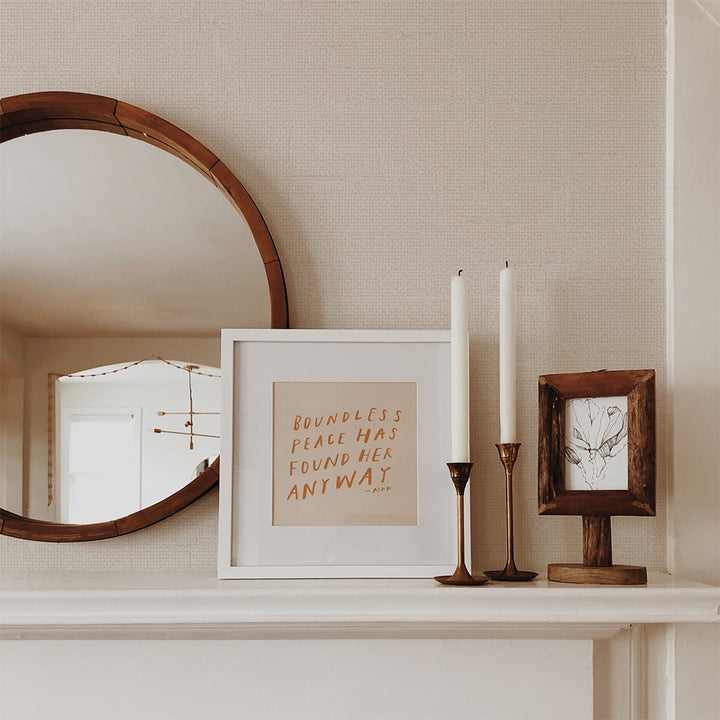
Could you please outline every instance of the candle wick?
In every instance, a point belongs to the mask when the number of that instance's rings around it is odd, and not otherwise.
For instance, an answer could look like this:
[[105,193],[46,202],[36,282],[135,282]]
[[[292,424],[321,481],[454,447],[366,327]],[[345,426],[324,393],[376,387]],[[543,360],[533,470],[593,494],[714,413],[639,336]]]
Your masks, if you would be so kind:
[[461,275],[463,271],[462,269],[458,271],[458,276],[462,276]]
[[507,259],[505,263],[506,268],[510,267],[509,266]]

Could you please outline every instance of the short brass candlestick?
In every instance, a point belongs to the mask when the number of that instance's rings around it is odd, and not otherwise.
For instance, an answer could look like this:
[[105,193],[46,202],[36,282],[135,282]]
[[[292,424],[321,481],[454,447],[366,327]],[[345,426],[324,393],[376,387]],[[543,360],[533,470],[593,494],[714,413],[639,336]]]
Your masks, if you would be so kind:
[[464,517],[464,496],[465,488],[469,480],[472,463],[467,462],[447,463],[450,472],[451,478],[455,487],[457,496],[457,509],[458,521],[457,525],[458,553],[458,562],[456,570],[452,575],[437,576],[433,579],[444,585],[454,585],[475,586],[482,585],[488,582],[488,578],[484,576],[479,577],[471,575],[465,564],[465,540]]
[[494,580],[517,582],[529,581],[537,576],[537,572],[518,570],[515,564],[514,555],[513,514],[512,479],[513,468],[517,458],[520,443],[501,443],[496,445],[501,460],[505,469],[506,481],[506,514],[507,536],[507,561],[504,570],[485,571],[486,575]]

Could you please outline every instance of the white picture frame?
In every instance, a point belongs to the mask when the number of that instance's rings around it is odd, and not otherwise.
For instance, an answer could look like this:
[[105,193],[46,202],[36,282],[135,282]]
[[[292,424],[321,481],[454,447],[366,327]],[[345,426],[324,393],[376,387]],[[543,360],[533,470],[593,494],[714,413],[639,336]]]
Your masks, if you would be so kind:
[[[222,331],[222,378],[220,500],[218,568],[219,578],[328,578],[429,577],[452,570],[457,562],[457,500],[446,463],[450,455],[450,332],[432,330],[406,331],[244,329]],[[329,495],[350,497],[350,465],[361,460],[364,429],[345,434],[343,452],[353,457],[340,475],[333,465],[327,471],[332,479],[323,486],[322,477],[302,477],[303,484],[292,485],[290,466],[296,473],[300,463],[287,464],[287,448],[299,446],[297,439],[312,449],[329,421],[341,422],[344,398],[367,397],[367,406],[357,407],[354,417],[373,420],[373,436],[382,436],[378,446],[390,448],[388,420],[394,408],[383,408],[375,399],[391,397],[397,405],[410,397],[409,386],[416,399],[414,424],[397,411],[397,437],[415,433],[411,450],[391,450],[399,469],[376,465],[375,476],[358,467],[352,492],[380,492],[385,480],[395,483],[385,495],[404,512],[394,515],[379,511],[380,499],[365,515],[336,508],[305,525],[303,508],[329,501]],[[407,492],[401,501],[394,490],[416,482],[415,513]],[[310,397],[314,408],[311,414],[288,414],[288,408],[303,408]],[[326,415],[319,412],[324,398],[333,398]],[[470,528],[466,523],[466,543],[469,548]],[[352,493],[352,503],[360,503],[360,496]],[[305,422],[309,434],[301,438]],[[327,488],[327,498],[320,497]]]

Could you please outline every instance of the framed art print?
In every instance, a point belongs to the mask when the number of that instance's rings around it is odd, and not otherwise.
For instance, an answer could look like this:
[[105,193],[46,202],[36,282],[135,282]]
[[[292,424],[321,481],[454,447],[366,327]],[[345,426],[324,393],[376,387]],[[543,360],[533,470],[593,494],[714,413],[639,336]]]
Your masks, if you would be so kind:
[[276,577],[426,577],[454,563],[456,550],[455,497],[446,483],[449,452],[449,403],[450,341],[446,331],[223,330],[222,341],[223,406],[221,448],[219,574],[221,578]]
[[631,515],[655,515],[655,370],[631,370],[547,375],[539,377],[539,435],[538,439],[539,513],[593,516]]
[[590,584],[635,585],[647,583],[647,572],[645,566],[613,564],[611,519],[613,515],[655,516],[656,451],[655,410],[655,370],[631,370],[546,375],[539,378],[538,499],[540,514],[581,515],[583,525],[583,563],[548,563],[548,581]]

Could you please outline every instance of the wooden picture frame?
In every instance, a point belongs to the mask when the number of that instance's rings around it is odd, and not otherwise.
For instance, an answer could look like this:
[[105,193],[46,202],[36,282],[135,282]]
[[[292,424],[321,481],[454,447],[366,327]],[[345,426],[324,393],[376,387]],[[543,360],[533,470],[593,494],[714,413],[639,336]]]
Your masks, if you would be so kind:
[[[656,454],[655,407],[655,370],[631,370],[545,375],[539,378],[538,489],[538,514],[583,515],[584,565],[549,565],[548,570],[549,579],[571,582],[603,582],[617,584],[635,584],[646,581],[646,568],[633,568],[627,572],[618,570],[629,566],[612,566],[610,516],[655,516]],[[573,473],[583,479],[584,489],[579,489]],[[613,465],[613,480],[607,469]]]

